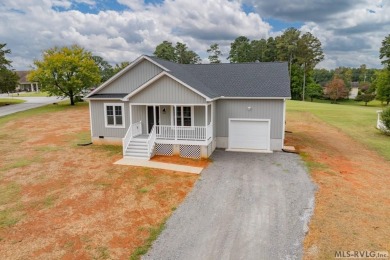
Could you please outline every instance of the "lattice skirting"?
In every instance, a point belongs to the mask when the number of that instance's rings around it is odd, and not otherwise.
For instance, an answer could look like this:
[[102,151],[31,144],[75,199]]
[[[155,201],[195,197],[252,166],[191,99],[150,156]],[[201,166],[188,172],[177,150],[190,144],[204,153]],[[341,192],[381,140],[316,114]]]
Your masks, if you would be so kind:
[[155,146],[155,154],[158,155],[163,155],[172,156],[173,154],[173,144],[164,144],[156,143]]
[[189,158],[200,159],[201,157],[201,150],[199,145],[180,145],[180,149],[179,147],[180,152],[180,156],[182,157]]

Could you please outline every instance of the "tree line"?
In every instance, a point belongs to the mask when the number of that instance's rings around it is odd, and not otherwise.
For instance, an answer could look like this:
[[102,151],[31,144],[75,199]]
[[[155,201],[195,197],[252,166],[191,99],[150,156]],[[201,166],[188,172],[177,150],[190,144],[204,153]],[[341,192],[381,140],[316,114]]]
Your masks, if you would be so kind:
[[[304,33],[294,28],[288,28],[280,36],[251,40],[244,36],[237,37],[230,45],[230,50],[227,58],[231,63],[250,62],[265,62],[284,61],[288,62],[291,85],[292,99],[311,99],[324,96],[331,99],[335,102],[341,98],[347,97],[352,82],[359,82],[360,93],[359,98],[366,100],[370,98],[376,98],[386,103],[390,103],[390,35],[383,40],[380,50],[380,57],[384,66],[383,70],[369,69],[364,65],[357,68],[340,67],[333,70],[315,69],[316,65],[323,60],[324,56],[320,41],[310,33]],[[42,59],[33,61],[35,69],[28,76],[30,81],[39,82],[41,90],[49,92],[48,94],[69,97],[72,105],[76,102],[75,97],[81,93],[97,86],[106,81],[129,64],[129,62],[123,62],[112,66],[100,56],[93,55],[90,51],[76,45],[61,47],[54,47],[43,51]],[[164,41],[155,47],[154,55],[162,59],[184,64],[194,64],[202,62],[199,56],[184,43],[177,42],[175,45],[168,41]],[[0,87],[3,92],[14,91],[18,79],[16,74],[12,71],[11,61],[4,57],[12,51],[5,49],[6,44],[0,44]],[[220,63],[222,54],[218,44],[214,43],[207,50],[209,61],[213,63]]]

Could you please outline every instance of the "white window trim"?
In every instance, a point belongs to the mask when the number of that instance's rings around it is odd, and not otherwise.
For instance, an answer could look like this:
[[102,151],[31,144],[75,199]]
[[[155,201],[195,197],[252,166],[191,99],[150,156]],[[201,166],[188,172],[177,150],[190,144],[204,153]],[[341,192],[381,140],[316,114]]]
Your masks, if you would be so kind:
[[186,127],[190,128],[194,127],[194,116],[195,118],[194,111],[194,106],[186,105],[177,105],[175,106],[171,106],[171,126],[175,126],[176,124],[176,109],[174,108],[181,107],[182,109],[182,114],[181,112],[182,119],[182,123],[184,122],[183,117],[183,107],[190,107],[191,109],[191,126],[179,126],[182,127]]
[[[108,128],[125,128],[126,123],[125,122],[125,117],[124,104],[122,103],[104,103],[104,111],[105,127]],[[107,106],[113,106],[114,108],[114,123],[115,121],[115,106],[120,106],[122,111],[122,125],[108,125],[107,118]]]

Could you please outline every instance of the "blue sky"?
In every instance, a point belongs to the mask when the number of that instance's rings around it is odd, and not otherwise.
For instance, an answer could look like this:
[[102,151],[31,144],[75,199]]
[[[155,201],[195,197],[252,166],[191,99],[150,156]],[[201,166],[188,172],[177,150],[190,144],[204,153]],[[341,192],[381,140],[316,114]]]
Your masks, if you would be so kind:
[[152,54],[156,45],[165,40],[184,42],[201,56],[203,62],[207,62],[206,49],[213,43],[218,43],[223,51],[225,62],[232,41],[242,34],[250,39],[274,37],[281,34],[287,27],[295,27],[304,32],[310,32],[320,39],[325,53],[325,59],[317,67],[332,68],[339,66],[350,66],[357,67],[364,63],[371,68],[381,68],[378,51],[384,38],[390,31],[390,0],[339,0],[336,5],[333,1],[315,0],[202,0],[201,2],[192,0],[31,0],[1,0],[0,5],[0,38],[12,52],[11,58],[15,69],[29,69],[34,59],[40,58],[43,50],[58,45],[79,44],[113,64],[125,61],[130,61],[142,54]]

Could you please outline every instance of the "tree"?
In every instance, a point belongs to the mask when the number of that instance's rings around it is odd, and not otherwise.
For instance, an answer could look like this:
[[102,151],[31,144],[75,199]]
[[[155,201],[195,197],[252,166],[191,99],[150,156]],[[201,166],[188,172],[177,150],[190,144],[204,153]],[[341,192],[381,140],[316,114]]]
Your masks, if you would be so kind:
[[157,57],[159,58],[173,62],[177,62],[176,58],[175,49],[172,44],[172,43],[167,41],[163,41],[161,44],[157,45],[155,50],[153,54]]
[[105,82],[115,74],[113,69],[111,65],[101,57],[99,56],[94,56],[92,57],[99,69],[101,79],[101,83]]
[[323,89],[320,85],[313,82],[307,85],[306,93],[306,97],[307,96],[309,97],[311,102],[313,101],[313,98],[317,98],[322,96],[323,94]]
[[11,64],[13,62],[5,57],[6,54],[11,54],[11,50],[9,49],[5,49],[6,45],[5,43],[3,44],[0,43],[0,92],[9,92],[7,93],[14,91],[18,82],[19,78],[19,77],[15,72],[11,70],[12,66]]
[[314,69],[313,72],[313,77],[314,81],[322,86],[325,86],[333,77],[335,72],[324,69]]
[[0,92],[5,93],[9,93],[15,91],[17,85],[19,80],[19,76],[13,71],[8,69],[0,69]]
[[380,49],[380,53],[379,58],[383,61],[380,63],[384,64],[387,69],[390,70],[390,33],[382,42],[382,46]]
[[348,91],[346,88],[343,80],[339,78],[335,77],[330,83],[326,85],[325,90],[325,95],[331,99],[332,101],[332,103],[337,103],[337,100],[344,98],[348,96]]
[[162,43],[157,46],[154,52],[154,55],[159,58],[167,60],[173,62],[175,62],[183,64],[195,64],[200,63],[201,60],[198,54],[197,54],[193,51],[188,49],[188,47],[183,43],[177,42],[175,47],[173,47],[172,43],[167,41],[163,41]]
[[200,59],[201,60],[198,54],[191,50],[188,50],[188,47],[183,43],[177,42],[175,48],[176,62],[182,64],[195,64],[200,63]]
[[267,45],[267,41],[264,39],[260,39],[262,40],[253,40],[250,42],[251,52],[250,56],[251,56],[250,60],[253,61],[258,61],[262,62],[266,61]]
[[212,63],[221,63],[221,59],[220,61],[219,57],[222,56],[222,52],[220,51],[219,46],[217,43],[213,43],[215,44],[211,44],[209,49],[207,49],[207,53],[209,53],[209,57],[208,58],[211,64]]
[[47,92],[51,95],[56,95],[64,97],[69,97],[71,105],[75,105],[75,97],[85,91],[95,86],[100,83],[99,67],[96,64],[90,52],[81,47],[76,45],[73,45],[69,47],[54,47],[43,52],[43,59],[34,61],[36,69],[31,72],[28,77],[32,81],[39,82],[42,90]]
[[387,106],[390,102],[390,71],[388,70],[381,70],[376,73],[376,78],[373,84],[375,85],[376,91],[376,99],[382,102],[387,102]]
[[5,42],[4,44],[0,43],[0,69],[7,69],[11,67],[11,63],[13,63],[4,56],[7,54],[11,54],[11,50],[9,49],[2,49],[6,47],[6,46]]
[[275,38],[276,42],[277,54],[277,59],[280,61],[288,61],[289,65],[290,79],[291,77],[293,60],[295,59],[297,50],[298,48],[298,41],[300,37],[300,33],[301,33],[298,29],[291,27],[284,31],[282,35]]
[[269,37],[267,40],[267,43],[266,48],[267,46],[265,53],[265,61],[270,62],[278,61],[277,60],[277,53],[276,42],[274,38],[273,37]]
[[386,128],[390,130],[390,107],[388,108],[383,110],[383,112],[381,114],[381,119],[383,123],[386,127]]
[[228,58],[226,59],[229,59],[231,63],[233,63],[254,62],[255,60],[251,56],[252,52],[251,48],[250,41],[247,37],[243,36],[240,36],[235,39],[233,43],[231,43],[231,47]]
[[374,100],[376,95],[375,94],[367,93],[362,93],[358,95],[357,95],[355,99],[355,101],[361,101],[365,102],[365,106],[367,106],[368,102],[372,101],[373,100]]

